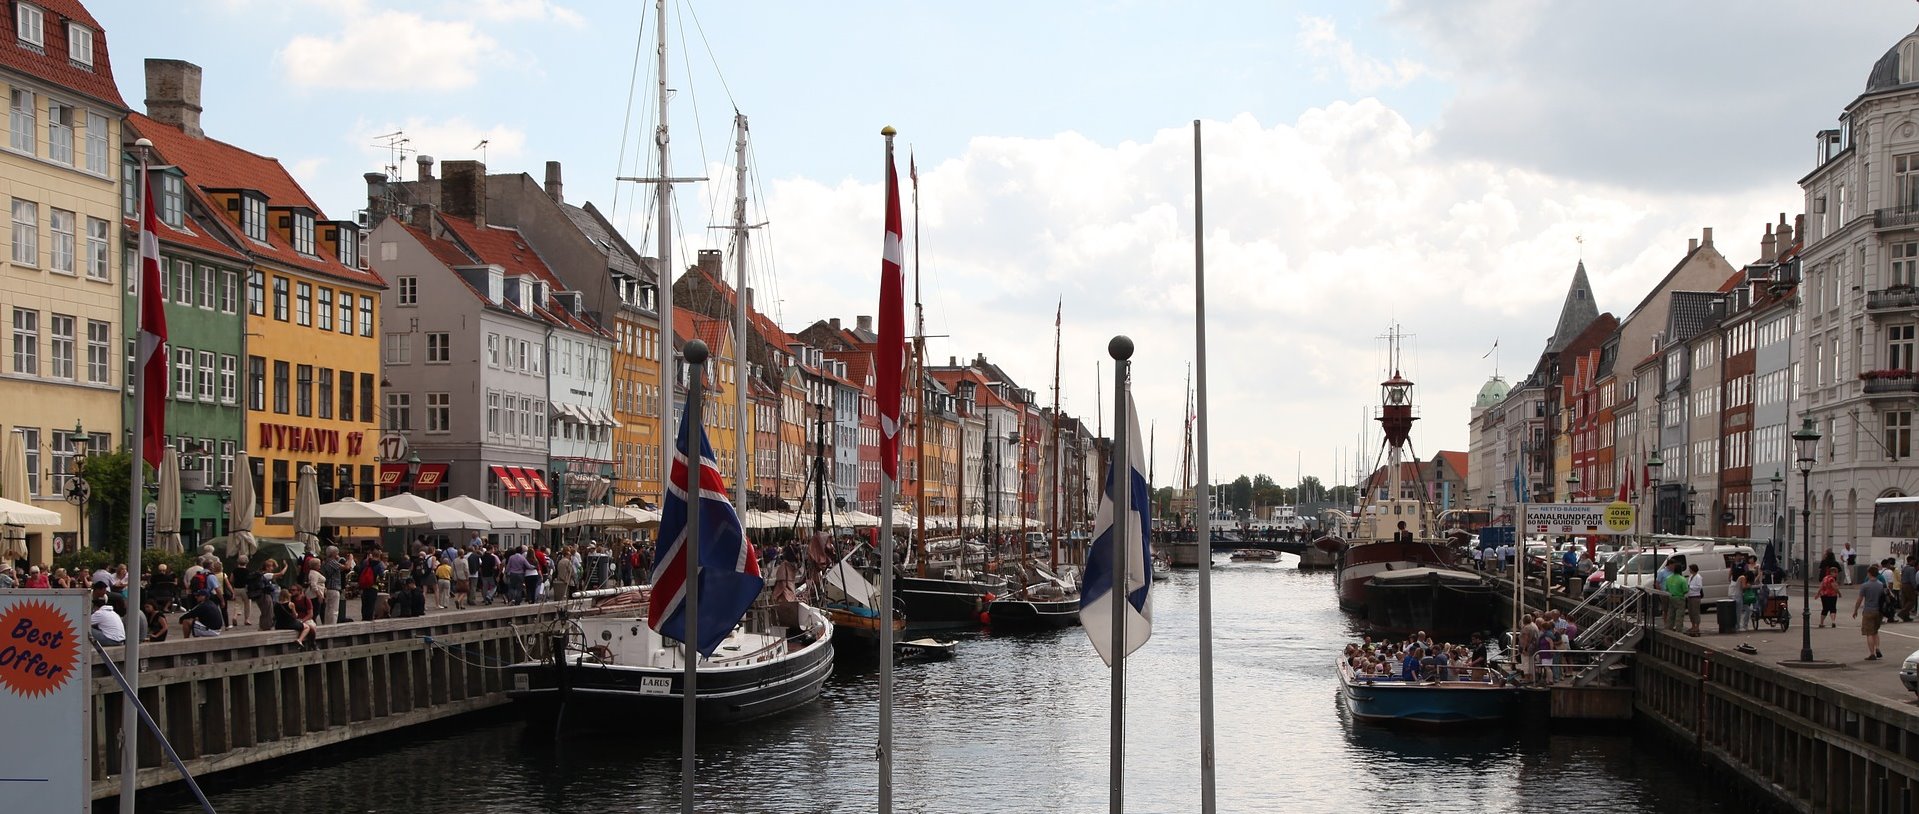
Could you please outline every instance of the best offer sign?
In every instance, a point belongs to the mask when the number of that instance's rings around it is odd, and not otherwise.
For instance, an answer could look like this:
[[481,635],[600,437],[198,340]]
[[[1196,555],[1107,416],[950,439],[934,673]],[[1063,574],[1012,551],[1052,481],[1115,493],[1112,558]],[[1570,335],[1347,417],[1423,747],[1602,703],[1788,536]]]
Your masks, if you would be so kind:
[[0,589],[0,710],[5,710],[7,725],[0,728],[0,797],[8,811],[90,812],[90,645],[84,637],[89,635],[90,596],[87,590]]

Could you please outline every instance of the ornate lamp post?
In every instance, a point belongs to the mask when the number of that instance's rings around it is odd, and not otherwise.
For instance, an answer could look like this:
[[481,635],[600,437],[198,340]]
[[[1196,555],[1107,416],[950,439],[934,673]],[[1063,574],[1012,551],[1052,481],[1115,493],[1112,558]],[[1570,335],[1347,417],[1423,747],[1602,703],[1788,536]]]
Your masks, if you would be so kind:
[[1566,477],[1567,489],[1567,502],[1577,502],[1577,492],[1581,479],[1577,471],[1570,471]]
[[1654,502],[1652,516],[1651,533],[1656,535],[1661,532],[1659,507],[1660,501],[1661,472],[1663,465],[1663,460],[1656,450],[1646,462],[1648,491]]
[[[1803,417],[1801,429],[1791,435],[1797,451],[1797,462],[1802,475],[1802,557],[1810,566],[1810,516],[1811,512],[1809,476],[1816,459],[1816,448],[1822,434],[1815,429],[1812,417]],[[1802,646],[1800,656],[1800,662],[1810,663],[1814,660],[1810,636],[1810,596],[1810,567],[1802,571]]]
[[90,497],[90,486],[84,478],[81,468],[86,458],[89,447],[89,439],[81,423],[76,418],[76,424],[69,438],[69,443],[72,453],[68,467],[69,478],[64,487],[67,501],[77,507],[77,530],[74,551],[84,550],[86,546],[86,528],[88,521],[87,503]]
[[1697,492],[1696,488],[1689,485],[1685,491],[1684,514],[1685,532],[1690,534],[1695,521]]

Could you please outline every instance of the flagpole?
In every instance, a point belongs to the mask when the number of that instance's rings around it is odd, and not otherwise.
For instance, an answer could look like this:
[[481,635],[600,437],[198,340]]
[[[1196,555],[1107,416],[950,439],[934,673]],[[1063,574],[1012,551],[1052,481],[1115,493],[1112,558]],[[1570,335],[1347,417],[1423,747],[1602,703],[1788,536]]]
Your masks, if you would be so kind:
[[[126,596],[124,663],[122,670],[126,683],[123,693],[122,713],[121,786],[119,807],[122,814],[134,814],[139,760],[139,642],[146,625],[140,602],[144,507],[144,452],[146,388],[145,354],[136,354],[143,368],[134,378],[134,424],[130,459],[128,567],[129,575]],[[145,275],[147,248],[146,220],[150,203],[147,179],[152,142],[144,137],[134,143],[140,154],[140,174],[137,181],[141,234],[140,269],[123,271],[138,280],[136,291],[136,315],[144,313],[143,300],[158,293],[147,290]],[[136,348],[144,343],[144,321],[136,330]]]
[[[880,631],[878,766],[878,813],[892,814],[892,720],[894,648],[893,578],[895,565],[894,526],[894,506],[897,484],[901,349],[895,331],[902,327],[901,302],[888,300],[888,287],[899,282],[898,264],[886,269],[888,262],[903,258],[888,258],[896,245],[883,246],[881,303],[878,316],[880,352],[875,355],[883,369],[877,380],[882,386],[892,384],[891,391],[879,394],[882,432],[895,438],[893,445],[883,445],[880,513],[881,521],[877,544],[881,550],[879,627]],[[896,130],[888,125],[881,130],[885,142],[883,174],[887,185],[887,230],[893,229],[898,217],[893,151]],[[888,230],[885,237],[892,241],[899,237]],[[892,426],[885,426],[890,405]]]
[[1112,814],[1123,813],[1125,685],[1124,663],[1126,655],[1125,612],[1130,594],[1126,559],[1134,530],[1131,515],[1131,466],[1127,446],[1130,441],[1127,420],[1127,380],[1134,348],[1132,340],[1124,335],[1114,337],[1109,343],[1109,355],[1116,361],[1115,380],[1115,432],[1110,476],[1114,494],[1110,527],[1114,534],[1112,579],[1108,591],[1112,619],[1111,708],[1109,775],[1109,807]]
[[[697,711],[697,666],[700,659],[698,641],[698,600],[700,577],[701,503],[704,471],[703,448],[694,441],[696,429],[702,426],[705,376],[704,365],[708,358],[708,348],[702,340],[691,340],[684,345],[682,353],[689,366],[687,380],[688,397],[680,430],[680,443],[687,452],[683,466],[686,507],[685,537],[680,551],[686,559],[684,617],[685,621],[682,729],[682,814],[694,814]],[[669,459],[666,489],[671,489],[671,463]]]
[[[1210,518],[1199,526],[1198,587],[1199,683],[1201,770],[1201,812],[1211,814],[1216,811],[1211,615],[1210,558]],[[1199,483],[1208,483],[1207,396],[1202,154],[1201,121],[1193,122],[1195,195],[1195,311],[1197,387],[1195,427]]]

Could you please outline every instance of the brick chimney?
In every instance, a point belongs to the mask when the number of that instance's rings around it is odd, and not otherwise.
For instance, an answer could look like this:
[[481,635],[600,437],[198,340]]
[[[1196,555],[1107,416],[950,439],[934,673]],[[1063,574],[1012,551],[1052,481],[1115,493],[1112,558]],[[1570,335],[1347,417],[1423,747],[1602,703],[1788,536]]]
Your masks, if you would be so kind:
[[367,189],[367,209],[369,222],[376,224],[387,215],[388,179],[383,172],[368,172],[363,175]]
[[145,102],[148,116],[156,121],[180,127],[187,135],[197,139],[205,138],[201,125],[201,91],[202,69],[197,65],[182,60],[166,59],[146,59],[145,63],[147,94]]
[[872,333],[872,317],[869,315],[861,315],[856,318],[857,331],[863,333]]
[[748,313],[757,313],[756,305],[755,290],[751,287],[747,287],[744,293],[746,306]]
[[1713,227],[1704,227],[1702,231],[1702,236],[1701,243],[1708,248],[1713,246]]
[[1776,257],[1776,237],[1773,230],[1773,226],[1769,223],[1765,227],[1760,246],[1760,253],[1759,262],[1766,263],[1773,261]]
[[1776,244],[1779,251],[1783,252],[1789,250],[1793,244],[1795,230],[1793,226],[1788,224],[1785,213],[1780,213],[1779,223],[1774,230]]
[[450,215],[469,219],[477,226],[485,227],[486,223],[487,188],[485,164],[471,160],[451,160],[442,164],[441,204],[445,212]]
[[562,164],[558,161],[546,161],[545,166],[545,172],[544,189],[549,198],[556,204],[563,204]]
[[432,156],[421,154],[416,157],[417,173],[417,180],[422,181],[429,181],[434,179],[433,168],[435,160]]
[[836,317],[833,317],[828,320],[832,330],[837,333],[841,330],[841,323],[840,319]]

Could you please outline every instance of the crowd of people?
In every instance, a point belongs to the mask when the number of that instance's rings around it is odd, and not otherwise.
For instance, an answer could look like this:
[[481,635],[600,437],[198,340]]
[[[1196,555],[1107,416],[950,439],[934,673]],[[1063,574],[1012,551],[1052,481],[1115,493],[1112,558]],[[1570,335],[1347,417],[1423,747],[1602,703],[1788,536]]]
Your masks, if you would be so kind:
[[1356,677],[1413,681],[1483,681],[1497,683],[1508,681],[1509,677],[1489,668],[1487,647],[1480,634],[1473,634],[1468,644],[1436,643],[1424,630],[1407,639],[1395,641],[1366,636],[1360,642],[1348,644],[1344,651],[1345,662]]

